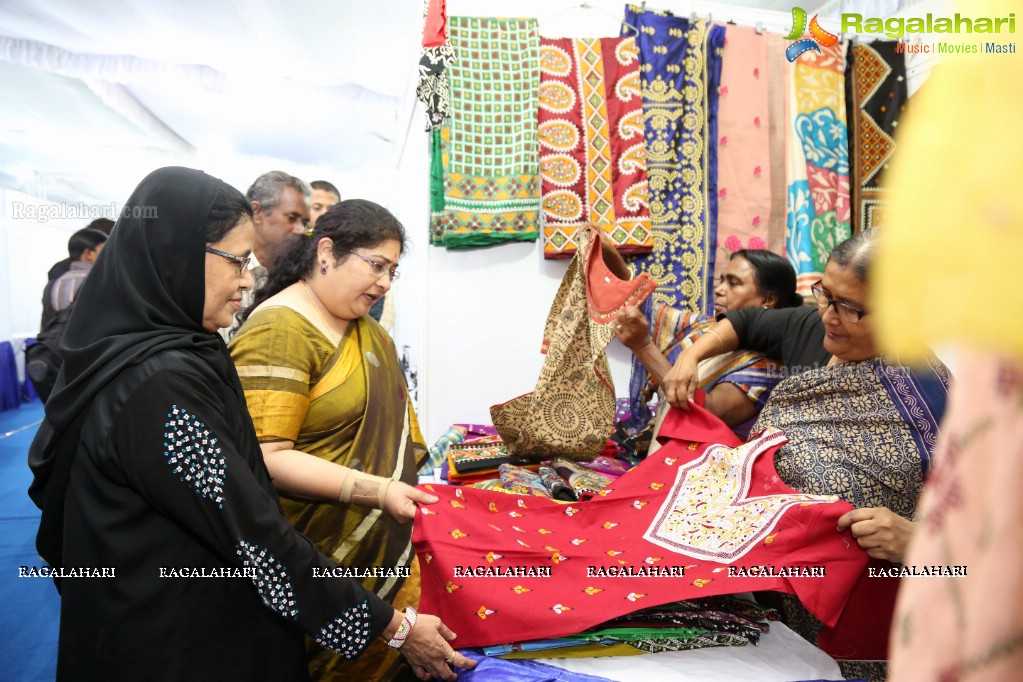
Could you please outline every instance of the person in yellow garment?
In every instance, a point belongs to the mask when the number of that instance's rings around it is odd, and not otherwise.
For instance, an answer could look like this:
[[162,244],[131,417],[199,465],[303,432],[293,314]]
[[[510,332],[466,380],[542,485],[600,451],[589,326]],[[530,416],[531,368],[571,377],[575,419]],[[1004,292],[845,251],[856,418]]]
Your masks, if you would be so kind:
[[[929,344],[950,351],[957,374],[937,448],[936,465],[923,490],[918,510],[920,523],[906,553],[906,566],[966,566],[966,576],[902,579],[890,641],[890,682],[936,682],[943,680],[1006,682],[1019,679],[1023,660],[1023,573],[1019,570],[1023,549],[1023,494],[1023,318],[1019,313],[1023,275],[1018,258],[1023,246],[1023,196],[1017,187],[1023,174],[1023,139],[1018,128],[1023,116],[1023,89],[1006,85],[1023,81],[1023,56],[995,50],[1017,49],[1018,35],[1004,32],[967,40],[980,48],[980,54],[951,56],[936,66],[909,108],[889,177],[892,202],[879,244],[875,276],[879,286],[873,299],[879,343],[887,350],[917,359]],[[963,3],[946,8],[945,17],[958,10],[973,17],[1005,18],[1020,14],[1017,0]]]
[[[265,287],[257,291],[253,305],[229,348],[239,373],[263,453],[289,521],[330,558],[358,573],[365,587],[398,605],[418,605],[419,592],[418,568],[410,542],[413,504],[393,510],[369,509],[337,499],[335,483],[348,468],[376,477],[368,486],[395,481],[414,486],[419,463],[427,454],[392,339],[367,312],[390,288],[406,243],[404,228],[386,209],[370,201],[351,199],[338,203],[319,218],[310,233],[286,237]],[[399,658],[383,646],[356,662],[348,662],[310,643],[310,671],[314,679],[387,679]],[[407,488],[406,501],[421,492]]]

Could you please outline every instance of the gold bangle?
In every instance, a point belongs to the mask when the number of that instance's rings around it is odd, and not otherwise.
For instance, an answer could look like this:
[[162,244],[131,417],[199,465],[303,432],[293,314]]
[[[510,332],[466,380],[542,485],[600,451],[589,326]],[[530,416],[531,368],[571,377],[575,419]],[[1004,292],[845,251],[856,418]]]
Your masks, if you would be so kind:
[[721,337],[716,331],[712,329],[708,329],[706,333],[714,335],[718,342],[720,347],[720,350],[723,351],[725,350],[725,345]]

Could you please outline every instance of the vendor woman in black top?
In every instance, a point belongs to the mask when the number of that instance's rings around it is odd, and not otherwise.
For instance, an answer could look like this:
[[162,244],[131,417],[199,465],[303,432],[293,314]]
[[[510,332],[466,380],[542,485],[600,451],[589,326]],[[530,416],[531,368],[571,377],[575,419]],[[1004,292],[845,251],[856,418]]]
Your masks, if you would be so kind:
[[866,230],[839,244],[830,255],[823,278],[810,288],[818,306],[780,309],[746,308],[731,311],[703,337],[681,356],[665,378],[664,384],[667,400],[685,411],[696,390],[696,366],[700,360],[738,348],[760,351],[784,364],[789,375],[835,363],[865,360],[877,354],[866,306],[866,268],[871,247],[872,231]]
[[[694,395],[698,363],[704,358],[739,347],[764,353],[785,363],[788,375],[774,389],[750,433],[777,427],[788,440],[774,455],[774,466],[781,480],[800,492],[837,496],[855,507],[838,519],[837,532],[849,529],[859,546],[872,558],[900,562],[915,528],[917,498],[930,467],[948,390],[948,370],[934,358],[925,367],[909,368],[877,352],[867,303],[867,271],[870,260],[872,235],[868,230],[836,246],[829,259],[822,279],[811,288],[817,307],[770,310],[751,308],[731,311],[678,358],[662,384],[669,404],[685,410]],[[849,677],[884,680],[884,668],[871,662],[883,657],[888,638],[885,604],[874,604],[876,641],[855,649],[866,661],[842,661],[842,671]],[[782,599],[783,620],[811,642],[819,642],[821,624],[792,599]]]
[[29,495],[43,511],[37,541],[39,553],[62,578],[55,578],[62,595],[57,680],[308,680],[303,633],[348,657],[357,657],[376,636],[401,649],[420,678],[456,679],[449,666],[474,667],[447,643],[455,636],[434,616],[398,611],[350,578],[330,577],[336,567],[285,520],[262,457],[235,368],[216,329],[227,326],[252,280],[246,267],[252,245],[251,207],[240,192],[221,181],[189,168],[163,168],[144,178],[129,200],[113,234],[78,299],[62,344],[65,361],[28,459],[35,476]]
[[811,286],[817,307],[772,310],[749,308],[731,311],[680,356],[663,381],[666,397],[671,405],[686,410],[695,393],[697,366],[702,359],[740,347],[763,352],[785,364],[789,377],[778,384],[751,433],[770,427],[780,428],[790,440],[775,457],[777,472],[790,486],[807,493],[836,494],[858,508],[839,520],[840,531],[851,525],[859,543],[872,557],[899,562],[911,535],[917,495],[927,473],[948,389],[948,371],[936,360],[920,370],[903,367],[878,353],[866,305],[868,268],[872,247],[872,231],[867,230],[839,244],[829,257],[822,280]]

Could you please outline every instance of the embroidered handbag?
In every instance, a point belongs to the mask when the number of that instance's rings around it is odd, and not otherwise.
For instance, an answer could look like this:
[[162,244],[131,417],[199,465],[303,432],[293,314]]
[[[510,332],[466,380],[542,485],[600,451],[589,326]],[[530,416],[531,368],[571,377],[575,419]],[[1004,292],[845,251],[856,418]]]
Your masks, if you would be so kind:
[[613,336],[612,327],[620,310],[627,305],[639,305],[656,289],[656,283],[646,272],[635,279],[622,279],[605,263],[605,257],[614,258],[616,270],[623,275],[629,272],[623,258],[612,248],[602,248],[599,228],[589,226],[580,236],[580,248],[572,260],[556,295],[546,323],[542,350],[546,357],[534,391],[490,408],[492,419],[510,454],[535,460],[562,457],[575,460],[591,460],[600,454],[614,427],[615,394],[605,351]]

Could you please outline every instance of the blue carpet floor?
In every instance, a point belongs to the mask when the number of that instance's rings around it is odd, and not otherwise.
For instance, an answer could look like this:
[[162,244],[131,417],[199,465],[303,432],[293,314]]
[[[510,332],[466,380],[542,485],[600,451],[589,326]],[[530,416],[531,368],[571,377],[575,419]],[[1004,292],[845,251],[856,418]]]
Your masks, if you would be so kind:
[[12,682],[49,682],[55,679],[59,615],[59,597],[50,578],[19,578],[19,566],[43,566],[34,546],[40,513],[26,494],[32,476],[27,464],[28,448],[43,417],[43,406],[38,400],[13,410],[0,412],[0,601],[4,606],[0,615],[0,679]]

